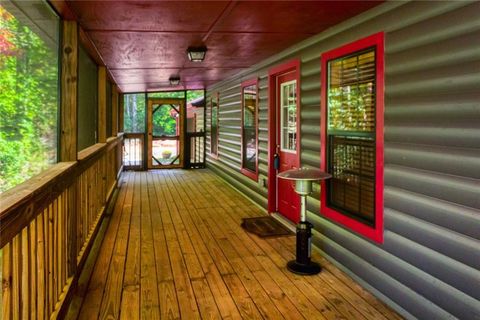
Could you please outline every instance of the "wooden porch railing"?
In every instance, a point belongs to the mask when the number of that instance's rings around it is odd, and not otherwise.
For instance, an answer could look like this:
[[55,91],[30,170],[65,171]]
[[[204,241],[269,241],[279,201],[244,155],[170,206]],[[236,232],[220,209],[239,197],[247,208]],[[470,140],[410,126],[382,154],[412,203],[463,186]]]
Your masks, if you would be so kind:
[[77,279],[88,252],[97,229],[115,189],[119,175],[122,169],[122,145],[123,135],[118,137],[111,138],[105,143],[99,143],[78,153],[78,161],[58,163],[47,171],[3,194],[0,203],[0,233],[2,293],[2,319],[37,319],[54,318],[61,312],[65,311],[65,301]]
[[144,152],[144,133],[125,133],[124,136],[123,159],[124,170],[143,170],[144,166],[144,162],[143,158]]
[[187,135],[185,151],[186,151],[185,162],[185,168],[205,168],[205,136],[206,138],[205,132],[191,132],[193,133],[188,132]]

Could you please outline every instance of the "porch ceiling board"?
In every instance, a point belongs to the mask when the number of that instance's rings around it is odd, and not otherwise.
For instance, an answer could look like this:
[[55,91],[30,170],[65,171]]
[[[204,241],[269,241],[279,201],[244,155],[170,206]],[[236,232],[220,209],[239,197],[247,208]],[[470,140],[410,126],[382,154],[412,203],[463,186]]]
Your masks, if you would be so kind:
[[76,297],[67,318],[92,319],[99,318],[128,318],[129,312],[147,318],[171,316],[178,319],[242,318],[247,319],[275,318],[312,319],[400,319],[400,317],[315,252],[312,258],[321,262],[324,269],[319,275],[304,277],[292,274],[286,268],[286,261],[294,258],[295,246],[295,236],[263,240],[244,231],[240,225],[243,217],[262,216],[264,212],[208,170],[162,170],[145,172],[127,172],[123,174],[120,192],[95,263],[90,261],[78,286],[86,289]]
[[[167,80],[172,73],[180,75],[182,89],[202,88],[231,76],[294,44],[381,3],[382,1],[191,1],[79,1],[65,0],[83,28],[93,41],[109,71],[115,70],[115,79],[118,79],[121,91],[128,92],[147,90],[151,91],[151,82],[157,82],[156,90],[171,90]],[[205,61],[201,63],[192,63],[187,59],[186,50],[189,46],[206,45],[208,49]],[[147,74],[150,68],[163,69],[153,78]],[[195,67],[195,74],[184,71]],[[131,70],[138,75],[131,80]],[[212,69],[219,69],[215,73]]]

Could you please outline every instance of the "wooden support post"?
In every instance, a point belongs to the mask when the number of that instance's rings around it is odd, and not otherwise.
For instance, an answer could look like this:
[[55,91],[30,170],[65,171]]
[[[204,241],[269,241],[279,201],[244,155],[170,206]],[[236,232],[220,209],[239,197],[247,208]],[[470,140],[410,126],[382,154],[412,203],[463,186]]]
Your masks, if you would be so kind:
[[97,142],[101,143],[105,143],[107,138],[106,135],[106,121],[107,116],[106,111],[106,95],[107,75],[105,66],[99,66],[98,71],[98,140]]
[[112,104],[112,136],[117,136],[118,132],[118,95],[119,97],[117,86],[113,84],[112,89],[112,100],[111,98]]
[[[78,46],[79,36],[78,25],[76,21],[63,21],[63,28],[62,63],[62,76],[61,81],[62,85],[61,106],[61,126],[60,161],[77,161],[77,121],[78,107],[77,103],[78,87]],[[67,210],[67,235],[68,277],[72,276],[76,273],[77,231],[77,217],[78,211],[76,199],[76,190],[73,186],[68,193]]]
[[120,132],[124,132],[124,95],[123,93],[119,93],[119,109],[118,120],[119,118],[118,125],[118,131]]
[[60,149],[60,161],[75,161],[77,158],[77,101],[78,79],[78,27],[76,21],[64,21],[63,32],[62,59],[61,87],[62,91],[61,96],[61,126]]

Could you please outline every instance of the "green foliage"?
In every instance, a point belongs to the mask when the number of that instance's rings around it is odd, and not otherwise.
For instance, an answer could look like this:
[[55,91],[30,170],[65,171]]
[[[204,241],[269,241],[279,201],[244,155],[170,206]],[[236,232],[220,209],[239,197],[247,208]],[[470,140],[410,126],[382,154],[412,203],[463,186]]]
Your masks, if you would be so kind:
[[145,94],[124,94],[124,131],[127,133],[145,133]]
[[35,33],[0,6],[0,156],[0,193],[24,181],[43,170],[50,164],[56,162],[57,148],[58,81],[57,48],[51,48]]
[[[176,135],[176,121],[175,117],[179,114],[169,105],[161,105],[156,110],[153,115],[152,123],[153,129],[153,136],[161,136],[165,135],[168,136],[172,136]],[[178,108],[177,106],[174,107]]]
[[[124,94],[124,131],[127,133],[145,133],[145,112],[146,108],[145,99],[145,94],[141,93],[142,94]],[[153,115],[153,121],[154,135],[176,135],[176,125],[175,120],[170,113],[172,109],[169,107],[163,106]],[[148,93],[148,98],[185,98],[185,91],[175,91],[173,92],[162,92]],[[191,101],[204,96],[204,91],[202,90],[191,90],[186,91],[187,101]]]

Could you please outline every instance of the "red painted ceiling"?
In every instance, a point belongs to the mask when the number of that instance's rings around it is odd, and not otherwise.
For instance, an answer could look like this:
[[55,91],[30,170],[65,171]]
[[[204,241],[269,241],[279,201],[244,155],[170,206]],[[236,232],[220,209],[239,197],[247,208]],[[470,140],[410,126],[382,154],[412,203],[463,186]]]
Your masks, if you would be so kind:
[[[381,1],[73,1],[66,2],[94,44],[112,76],[123,92],[133,92],[163,90],[203,88],[241,71],[309,37],[381,3]],[[193,63],[188,60],[186,53],[188,46],[206,45],[208,49],[205,61],[201,63]],[[168,85],[168,78],[172,75],[180,75],[182,84],[174,89]]]

